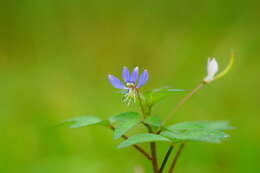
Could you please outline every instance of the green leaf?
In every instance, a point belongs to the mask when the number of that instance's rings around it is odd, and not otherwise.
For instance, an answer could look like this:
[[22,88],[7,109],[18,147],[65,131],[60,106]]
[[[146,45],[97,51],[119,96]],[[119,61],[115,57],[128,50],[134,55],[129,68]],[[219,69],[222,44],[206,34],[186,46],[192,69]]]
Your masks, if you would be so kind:
[[77,128],[87,126],[100,124],[101,125],[107,125],[108,123],[107,121],[103,121],[97,117],[93,116],[82,116],[78,117],[75,117],[64,121],[64,123],[70,123],[70,128]]
[[182,91],[185,91],[183,90],[178,89],[164,88],[158,88],[160,89],[155,89],[151,91],[148,91],[143,94],[144,99],[147,105],[151,106],[157,103],[171,94]]
[[126,113],[122,113],[114,117],[113,120],[115,122],[117,122],[115,126],[115,129],[113,138],[116,139],[120,137],[132,128],[141,122],[141,118],[142,119],[140,114],[136,112],[124,112]]
[[143,134],[139,134],[129,137],[129,138],[118,145],[118,148],[124,148],[135,144],[147,142],[162,141],[170,142],[171,141],[167,138],[160,135],[153,134],[147,133]]
[[161,135],[167,137],[171,138],[174,142],[183,141],[197,141],[213,143],[219,143],[224,139],[230,136],[224,132],[213,130],[195,129],[193,130],[185,130],[165,131],[162,132]]
[[161,121],[160,117],[156,116],[150,116],[144,120],[144,122],[150,125],[155,127],[159,127],[161,125]]
[[187,130],[200,129],[217,130],[229,130],[234,128],[230,126],[228,121],[218,121],[214,122],[200,121],[195,121],[193,122],[185,122],[179,123],[169,126],[165,127],[168,129],[172,131],[175,130]]
[[124,119],[128,118],[129,114],[131,117],[131,114],[138,114],[139,116],[139,113],[135,112],[122,112],[124,113],[120,113],[116,115],[109,118],[109,120],[111,123],[115,123],[115,122],[124,120]]
[[160,117],[153,115],[148,117],[144,120],[143,121],[143,122],[150,125],[151,126],[153,131],[157,131],[157,130],[160,125],[162,130],[163,129],[166,129],[164,128],[166,127],[162,126],[161,125],[161,121]]

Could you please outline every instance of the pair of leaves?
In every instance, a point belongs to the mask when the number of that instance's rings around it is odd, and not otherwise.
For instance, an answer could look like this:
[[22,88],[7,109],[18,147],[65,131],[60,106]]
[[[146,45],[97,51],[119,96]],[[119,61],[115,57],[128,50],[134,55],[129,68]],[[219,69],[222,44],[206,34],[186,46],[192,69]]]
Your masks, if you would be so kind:
[[[114,138],[116,139],[120,137],[132,128],[139,124],[142,120],[141,115],[135,112],[125,112],[112,117],[108,120],[102,120],[94,116],[82,116],[69,119],[63,122],[66,123],[70,123],[70,128],[77,128],[94,125],[104,125],[106,126],[111,124],[115,124]],[[158,141],[164,141],[169,142],[171,141],[167,138],[160,135],[159,135],[147,133],[143,134],[138,134],[130,137],[119,145],[118,148],[122,148],[130,146],[139,143]],[[158,117],[154,116],[150,116],[150,117],[143,121],[146,123],[152,125],[150,126],[158,127],[160,124],[160,120]]]
[[143,94],[143,99],[144,97],[145,102],[148,106],[152,106],[168,96],[174,93],[184,91],[184,90],[179,89],[163,88],[157,88],[159,89],[155,89],[151,91],[148,91]]
[[[141,143],[162,141],[167,142],[171,142],[171,140],[166,137],[163,136],[158,134],[144,133],[142,134],[137,134],[130,137],[126,140],[122,142],[118,145],[118,148],[124,148],[133,145]],[[157,116],[150,116],[144,120],[143,119],[143,123],[145,123],[149,125],[153,128],[154,132],[161,124],[161,121],[159,117]]]
[[[154,142],[158,141],[171,142],[178,143],[176,142],[195,141],[214,143],[218,143],[230,136],[220,130],[227,130],[232,129],[232,128],[227,121],[210,122],[196,121],[194,122],[187,122],[175,124],[161,129],[166,129],[165,131],[161,132],[161,134],[160,135],[156,134],[138,134],[130,137],[119,145],[118,148],[122,148],[130,146],[135,144],[147,142]],[[160,121],[158,117],[152,116],[144,121],[152,126],[158,127],[160,125]]]
[[[172,142],[195,141],[207,142],[214,143],[218,143],[230,136],[220,130],[228,130],[232,128],[227,121],[212,122],[198,121],[194,122],[187,122],[179,123],[162,128],[164,131],[160,135],[147,133],[134,135],[130,137],[119,145],[118,148],[122,148],[130,146],[135,144],[147,142],[154,142],[159,141]],[[71,123],[70,126],[72,128],[77,128],[86,126],[97,125],[103,125],[108,126],[115,123],[115,127],[114,138],[116,139],[120,137],[128,131],[137,125],[142,121],[141,115],[135,112],[126,112],[117,115],[113,117],[108,120],[102,120],[94,116],[83,116],[70,119],[65,121]],[[142,122],[149,124],[154,128],[159,128],[161,123],[159,117],[151,116]]]
[[114,124],[115,124],[114,139],[118,139],[119,138],[128,131],[140,123],[142,119],[140,114],[136,112],[124,112],[112,117],[108,120],[102,120],[95,116],[82,116],[69,119],[63,122],[66,123],[70,123],[69,127],[72,128],[77,128],[94,125],[101,125],[108,126]]

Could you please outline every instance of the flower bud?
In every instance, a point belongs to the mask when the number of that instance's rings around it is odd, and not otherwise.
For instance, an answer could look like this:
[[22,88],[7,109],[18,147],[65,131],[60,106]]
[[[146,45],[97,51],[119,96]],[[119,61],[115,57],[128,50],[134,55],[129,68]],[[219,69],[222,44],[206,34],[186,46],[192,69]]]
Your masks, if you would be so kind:
[[216,58],[209,58],[208,60],[207,67],[207,71],[208,75],[204,78],[204,82],[207,83],[208,83],[214,80],[215,76],[215,75],[218,71],[218,64],[216,60],[214,59]]

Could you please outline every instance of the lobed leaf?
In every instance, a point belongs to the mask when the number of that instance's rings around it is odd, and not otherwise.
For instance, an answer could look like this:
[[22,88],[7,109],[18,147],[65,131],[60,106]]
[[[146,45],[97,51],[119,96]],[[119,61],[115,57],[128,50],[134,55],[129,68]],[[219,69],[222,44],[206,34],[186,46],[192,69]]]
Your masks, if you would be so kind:
[[170,142],[171,141],[167,138],[160,135],[153,134],[147,133],[143,134],[138,134],[130,137],[126,140],[122,142],[118,145],[118,148],[124,148],[135,144],[147,142],[162,141]]
[[117,122],[115,126],[115,129],[113,138],[116,139],[120,137],[128,131],[135,126],[140,123],[142,118],[140,114],[136,112],[125,112],[118,115],[113,118],[112,119],[113,122]]

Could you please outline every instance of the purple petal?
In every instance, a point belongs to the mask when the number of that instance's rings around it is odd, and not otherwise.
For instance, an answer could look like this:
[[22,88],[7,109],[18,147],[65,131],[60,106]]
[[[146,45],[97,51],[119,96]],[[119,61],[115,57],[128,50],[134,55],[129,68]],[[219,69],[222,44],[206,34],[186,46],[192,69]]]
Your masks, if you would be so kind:
[[122,82],[117,78],[112,75],[108,75],[109,80],[112,85],[116,88],[121,89],[126,89],[126,88]]
[[130,73],[127,67],[123,67],[122,76],[123,79],[127,84],[130,80]]
[[130,81],[134,83],[135,83],[138,78],[139,68],[137,67],[136,66],[132,72]]
[[148,71],[146,70],[144,70],[140,76],[138,83],[137,88],[139,88],[144,85],[147,81],[148,79]]

